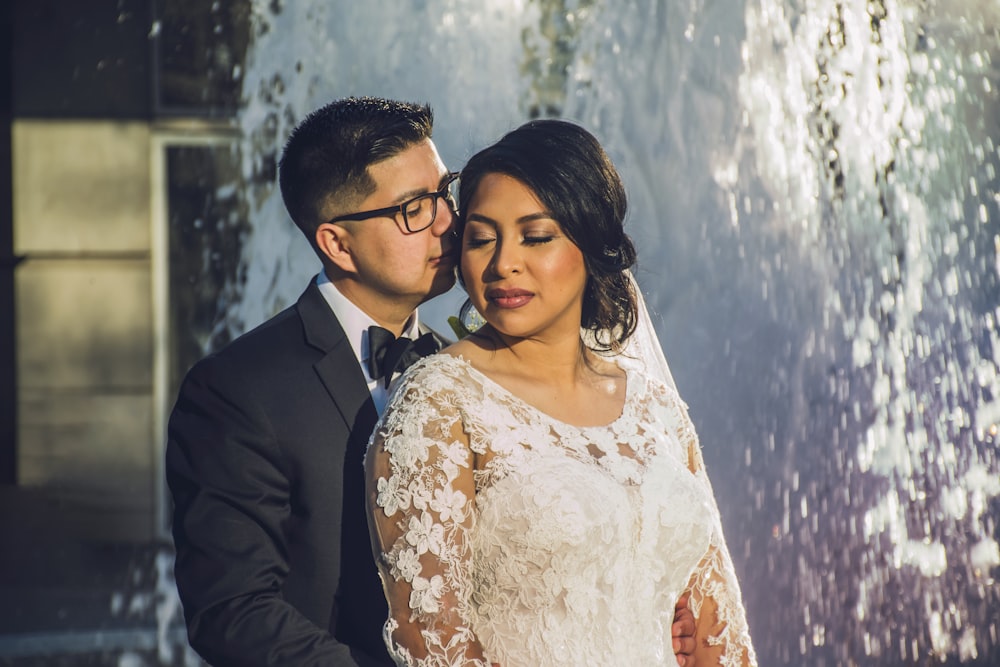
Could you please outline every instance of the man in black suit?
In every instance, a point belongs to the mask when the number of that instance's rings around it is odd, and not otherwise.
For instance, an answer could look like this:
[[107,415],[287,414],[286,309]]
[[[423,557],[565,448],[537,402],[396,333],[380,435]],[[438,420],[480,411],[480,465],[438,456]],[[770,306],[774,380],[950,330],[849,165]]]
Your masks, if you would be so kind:
[[[166,459],[167,479],[174,501],[175,574],[192,646],[213,666],[391,665],[380,634],[388,612],[373,560],[366,519],[362,458],[391,380],[410,359],[437,349],[442,342],[419,327],[416,306],[452,287],[458,240],[453,237],[454,202],[449,191],[452,180],[432,141],[432,112],[424,106],[371,98],[339,100],[309,115],[290,135],[280,163],[280,185],[285,207],[318,254],[323,268],[294,305],[195,365],[185,378],[169,423]],[[685,609],[683,641],[693,643],[693,618]],[[369,353],[369,342],[389,343]]]
[[[167,477],[174,500],[175,570],[192,646],[213,665],[342,665],[391,664],[380,636],[388,612],[372,558],[364,507],[362,457],[387,388],[368,368],[368,326],[378,325],[397,335],[418,333],[417,304],[448,290],[453,285],[453,203],[448,190],[450,176],[431,141],[432,115],[428,107],[374,99],[336,101],[308,116],[287,141],[280,165],[281,192],[290,215],[318,253],[323,270],[291,307],[197,364],[185,379],[168,426]],[[369,218],[355,213],[393,207]]]

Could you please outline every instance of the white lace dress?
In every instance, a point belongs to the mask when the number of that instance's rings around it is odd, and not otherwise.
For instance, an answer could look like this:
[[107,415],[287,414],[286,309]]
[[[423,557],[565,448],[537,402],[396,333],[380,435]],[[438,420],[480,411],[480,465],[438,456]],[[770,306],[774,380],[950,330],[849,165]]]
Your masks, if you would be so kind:
[[[503,667],[544,667],[558,665],[677,665],[671,646],[671,626],[677,597],[690,590],[692,612],[708,625],[707,641],[723,646],[722,665],[756,664],[738,584],[722,534],[719,514],[686,408],[674,390],[647,377],[625,360],[618,362],[627,373],[627,396],[622,414],[606,427],[577,427],[560,422],[530,406],[458,358],[441,353],[417,363],[403,378],[373,437],[366,463],[374,549],[391,609],[384,636],[397,665],[440,666],[499,664]],[[470,659],[479,644],[486,660]]]

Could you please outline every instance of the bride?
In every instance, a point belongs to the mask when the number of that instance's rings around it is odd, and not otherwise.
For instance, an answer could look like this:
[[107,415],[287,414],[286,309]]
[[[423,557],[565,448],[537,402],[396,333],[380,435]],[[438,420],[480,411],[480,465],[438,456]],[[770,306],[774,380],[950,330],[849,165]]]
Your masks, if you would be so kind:
[[461,174],[460,194],[461,280],[486,325],[440,353],[416,363],[396,386],[365,458],[373,545],[390,608],[384,638],[397,664],[425,666],[675,665],[670,628],[678,598],[688,592],[696,621],[696,665],[754,665],[755,661],[739,589],[693,426],[673,384],[629,269],[636,250],[622,228],[627,203],[621,179],[596,139],[577,125],[556,119],[528,122],[472,158]]

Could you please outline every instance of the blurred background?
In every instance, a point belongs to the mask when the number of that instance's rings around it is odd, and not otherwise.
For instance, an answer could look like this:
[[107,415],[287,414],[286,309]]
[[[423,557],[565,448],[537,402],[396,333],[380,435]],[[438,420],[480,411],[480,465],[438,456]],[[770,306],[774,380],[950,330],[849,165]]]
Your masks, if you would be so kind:
[[[294,301],[319,266],[280,204],[274,181],[282,142],[304,114],[336,97],[372,94],[431,103],[436,112],[436,143],[451,169],[529,117],[560,116],[577,120],[599,136],[624,176],[631,198],[628,226],[640,249],[637,274],[682,395],[689,405],[713,479],[761,665],[1000,665],[1000,461],[997,451],[1000,406],[1000,6],[993,0],[377,0],[367,2],[266,0],[13,0],[0,6],[0,389],[0,665],[199,665],[185,642],[171,575],[170,507],[162,472],[163,432],[180,379],[193,362]],[[421,310],[438,329],[463,300],[457,289]]]

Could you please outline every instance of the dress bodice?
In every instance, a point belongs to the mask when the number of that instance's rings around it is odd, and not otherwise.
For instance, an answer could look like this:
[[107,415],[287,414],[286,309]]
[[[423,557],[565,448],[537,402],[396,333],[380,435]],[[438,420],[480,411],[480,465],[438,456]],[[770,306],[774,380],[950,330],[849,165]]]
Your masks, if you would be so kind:
[[[499,663],[505,667],[590,664],[675,665],[670,630],[677,598],[691,589],[694,612],[709,595],[726,625],[714,640],[733,644],[724,654],[730,665],[753,661],[738,587],[722,536],[717,508],[702,464],[694,430],[676,391],[643,375],[640,368],[619,360],[628,377],[623,413],[606,426],[578,427],[559,421],[518,398],[459,358],[439,354],[415,365],[402,380],[375,434],[367,462],[377,556],[390,605],[385,639],[398,663],[425,666]],[[479,643],[487,661],[466,663],[468,646]]]

